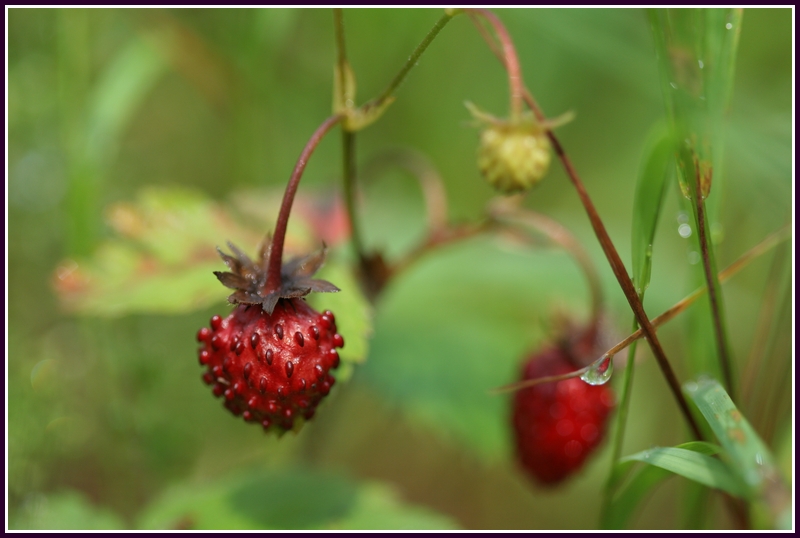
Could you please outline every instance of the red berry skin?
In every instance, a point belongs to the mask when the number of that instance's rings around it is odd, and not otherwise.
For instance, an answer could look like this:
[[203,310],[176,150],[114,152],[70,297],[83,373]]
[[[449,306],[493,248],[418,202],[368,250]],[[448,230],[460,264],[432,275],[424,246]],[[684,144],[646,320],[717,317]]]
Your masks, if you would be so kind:
[[[518,459],[525,472],[537,483],[544,485],[556,485],[580,469],[591,454],[600,444],[605,434],[610,413],[614,406],[614,392],[608,385],[589,385],[577,377],[557,382],[545,383],[520,390],[514,396],[512,417]],[[570,362],[567,351],[554,346],[532,356],[524,363],[522,379],[529,379],[566,374],[578,369]]]
[[200,362],[207,367],[202,379],[212,386],[212,391],[234,415],[243,417],[245,421],[259,424],[267,431],[293,429],[297,418],[311,419],[319,403],[329,392],[336,380],[329,372],[338,366],[339,358],[335,348],[343,345],[342,337],[337,333],[333,316],[319,313],[309,306],[303,299],[281,299],[270,316],[258,305],[238,305],[225,320],[216,315],[211,321],[211,328],[198,331],[197,338],[201,345],[198,351]]

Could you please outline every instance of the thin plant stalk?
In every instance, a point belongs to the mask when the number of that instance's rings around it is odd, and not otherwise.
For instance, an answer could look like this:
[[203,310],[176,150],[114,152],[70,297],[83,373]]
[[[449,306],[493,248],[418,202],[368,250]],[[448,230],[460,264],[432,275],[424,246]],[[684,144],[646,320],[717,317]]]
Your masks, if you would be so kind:
[[345,117],[337,114],[326,119],[313,134],[303,149],[293,171],[284,193],[270,249],[270,254],[267,281],[265,285],[265,290],[270,291],[280,289],[282,282],[281,271],[283,250],[288,221],[296,192],[303,173],[310,157],[323,137],[337,124]]
[[[789,238],[791,229],[787,226],[774,232],[742,255],[725,269],[718,274],[719,283],[725,282],[747,266],[751,262]],[[703,285],[651,321],[653,326],[657,328],[671,320],[684,311],[703,295],[709,289]],[[493,392],[507,392],[522,389],[542,383],[561,380],[579,376],[588,371],[588,367],[579,370],[551,378],[537,378],[504,386],[494,390]],[[615,355],[634,343],[645,335],[644,331],[639,328],[604,353],[600,358],[609,357]]]
[[379,106],[392,96],[395,91],[404,80],[410,71],[417,63],[419,59],[433,40],[446,25],[458,12],[445,12],[409,57],[395,77],[379,96],[363,107],[366,108],[373,106]]
[[712,258],[713,254],[710,250],[708,231],[704,200],[700,193],[700,174],[699,171],[696,175],[695,204],[695,215],[697,220],[698,234],[705,278],[708,289],[715,337],[723,378],[727,392],[736,401],[729,345],[725,329],[724,316],[722,309],[722,299],[718,281],[715,277]]

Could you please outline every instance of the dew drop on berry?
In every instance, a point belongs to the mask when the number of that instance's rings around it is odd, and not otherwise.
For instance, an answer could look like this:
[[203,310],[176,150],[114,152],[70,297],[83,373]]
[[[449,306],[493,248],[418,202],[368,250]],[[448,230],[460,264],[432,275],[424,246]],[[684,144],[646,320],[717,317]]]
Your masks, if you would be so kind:
[[222,318],[218,315],[216,315],[211,318],[210,323],[212,329],[216,331],[220,328],[222,323]]
[[221,384],[217,384],[213,387],[212,392],[214,396],[218,397],[222,395],[225,389],[224,388]]
[[341,348],[344,346],[344,340],[342,336],[340,334],[336,333],[333,337],[333,341],[334,347]]
[[271,349],[267,349],[265,356],[266,361],[268,365],[271,365],[273,360],[273,352]]
[[254,408],[257,407],[258,403],[258,397],[256,396],[252,396],[248,401],[247,403],[250,408]]
[[267,380],[266,376],[262,376],[260,379],[259,384],[259,391],[263,394],[266,392],[268,380]]
[[278,403],[274,400],[269,400],[267,403],[267,409],[270,413],[274,414],[278,412],[279,408],[279,407]]
[[277,392],[278,396],[282,398],[285,397],[286,391],[285,387],[281,386],[280,385],[277,389]]
[[338,367],[340,362],[340,358],[338,353],[335,349],[331,349],[330,352],[332,364],[332,368],[336,368]]
[[213,375],[216,377],[221,377],[223,374],[223,368],[221,365],[217,364],[218,365],[213,366],[212,371]]
[[274,329],[275,333],[279,339],[283,339],[284,333],[282,325],[278,324],[277,324]]
[[294,336],[296,343],[301,347],[305,346],[304,345],[304,339],[303,335],[300,331],[296,331]]
[[305,391],[307,386],[307,383],[305,379],[303,378],[304,379],[300,379],[300,384],[299,382],[300,388],[301,390]]
[[252,362],[247,362],[249,363],[246,363],[243,369],[243,375],[245,379],[249,378],[251,374],[253,369],[253,365]]
[[309,406],[309,402],[307,399],[303,398],[302,398],[297,401],[297,405],[301,408],[305,409],[306,408]]
[[253,415],[250,410],[245,410],[242,415],[244,420],[248,422],[252,421],[253,419]]
[[227,401],[228,400],[233,400],[233,399],[235,396],[234,391],[230,388],[229,388],[224,391],[224,395]]
[[253,332],[250,339],[251,349],[256,349],[259,338],[259,334],[257,332]]
[[243,382],[238,381],[233,385],[233,389],[236,394],[241,394],[245,391],[245,386]]
[[287,377],[291,378],[294,369],[294,365],[291,361],[287,361],[285,365],[285,369]]
[[199,342],[203,342],[208,340],[211,336],[211,330],[205,327],[198,330],[197,337],[197,341]]
[[323,395],[327,395],[329,392],[331,387],[330,383],[326,380],[321,383],[320,387],[320,391]]
[[211,354],[206,350],[202,350],[199,354],[199,361],[201,365],[206,365],[209,363]]
[[203,374],[202,378],[204,382],[208,385],[210,385],[214,382],[214,378],[212,374],[208,372],[207,372]]
[[290,419],[293,417],[294,413],[292,408],[288,407],[284,409],[283,414],[285,418]]
[[579,378],[590,385],[601,385],[606,383],[611,378],[613,371],[613,363],[612,358],[605,355],[590,365],[589,369]]
[[265,418],[261,423],[262,427],[266,430],[272,425],[271,420],[267,418]]
[[311,337],[315,340],[319,340],[320,336],[320,332],[317,326],[312,325],[310,329],[310,333]]
[[317,364],[318,365],[315,365],[314,369],[317,376],[317,379],[319,379],[324,375],[324,371],[321,365]]
[[332,311],[328,310],[327,310],[322,314],[325,316],[327,316],[332,324],[335,323],[335,317]]

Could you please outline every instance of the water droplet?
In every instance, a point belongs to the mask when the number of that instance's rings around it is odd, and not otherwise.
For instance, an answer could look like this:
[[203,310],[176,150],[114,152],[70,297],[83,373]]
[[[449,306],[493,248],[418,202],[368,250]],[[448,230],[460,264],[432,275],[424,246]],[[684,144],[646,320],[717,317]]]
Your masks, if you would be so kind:
[[727,30],[731,30],[733,27],[732,23],[726,23],[725,27]]
[[687,256],[688,256],[688,260],[691,265],[695,265],[699,263],[700,259],[700,254],[696,251],[690,251]]
[[684,389],[688,392],[695,392],[698,388],[698,387],[697,383],[693,381],[688,382],[684,384]]
[[679,225],[678,230],[679,235],[684,238],[689,238],[692,234],[692,230],[690,225],[685,223]]
[[687,212],[682,211],[678,213],[677,218],[677,222],[680,224],[684,224],[689,222],[689,216]]
[[761,454],[760,453],[756,453],[755,458],[757,465],[763,465],[763,458]]
[[669,82],[670,86],[674,89],[678,89],[678,87],[676,83],[674,82]]
[[603,356],[592,364],[587,372],[581,375],[581,380],[590,385],[601,385],[606,383],[611,378],[613,371],[613,362],[611,357]]
[[698,64],[700,69],[703,69],[704,67],[704,62],[702,60],[698,60]]

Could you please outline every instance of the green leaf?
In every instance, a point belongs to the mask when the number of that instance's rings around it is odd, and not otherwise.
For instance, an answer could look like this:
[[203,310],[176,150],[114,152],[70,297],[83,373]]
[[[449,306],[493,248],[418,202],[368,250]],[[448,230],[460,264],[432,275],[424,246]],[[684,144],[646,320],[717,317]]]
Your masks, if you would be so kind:
[[83,494],[75,491],[66,491],[46,496],[32,494],[16,515],[10,515],[10,523],[9,528],[13,530],[117,530],[125,528],[124,524],[120,517],[111,511],[96,506],[87,500]]
[[693,400],[711,427],[714,433],[737,469],[742,480],[753,490],[759,489],[767,476],[774,471],[774,461],[770,451],[749,423],[743,416],[720,384],[714,380],[704,378],[684,384],[684,388]]
[[[135,201],[114,203],[106,212],[107,220],[117,234],[97,249],[89,259],[67,260],[56,270],[55,286],[65,307],[81,314],[110,317],[138,313],[181,314],[224,303],[230,291],[219,284],[212,272],[226,269],[215,249],[231,242],[252,256],[268,228],[260,221],[251,227],[240,224],[235,207],[214,202],[199,192],[186,189],[153,187],[141,190]],[[365,313],[358,287],[332,259],[328,264],[328,274],[348,290],[329,302],[333,311],[342,303],[340,324],[348,334],[368,335],[369,316]],[[310,225],[298,217],[290,222],[287,240],[287,252],[298,254],[320,248],[311,238]],[[250,204],[238,204],[249,221],[256,220],[247,214],[254,204],[261,215],[276,215],[280,195],[256,196]],[[357,338],[342,358],[353,361],[366,355],[366,345]]]
[[639,504],[653,488],[669,477],[678,474],[712,487],[737,488],[741,490],[741,486],[722,462],[710,457],[720,452],[720,447],[704,442],[692,442],[673,447],[655,448],[623,458],[616,464],[612,477],[612,484],[618,486],[637,461],[651,464],[640,469],[633,475],[625,486],[616,493],[608,509],[602,516],[602,527],[606,529],[619,529],[624,528],[637,509]]
[[[497,249],[497,240],[482,238],[455,246],[424,260],[386,289],[378,306],[375,335],[371,343],[370,360],[359,371],[377,392],[417,421],[428,426],[437,434],[489,461],[502,461],[512,452],[509,437],[509,395],[490,394],[491,390],[517,380],[521,361],[541,347],[552,312],[552,302],[556,300],[570,312],[584,312],[588,302],[584,279],[574,262],[564,252],[509,252],[515,245],[504,244],[505,251]],[[580,320],[579,314],[574,314],[573,322]]]
[[336,263],[335,259],[330,259],[317,275],[317,277],[332,282],[343,291],[336,293],[312,294],[308,296],[309,303],[320,311],[331,310],[336,317],[337,330],[345,339],[345,346],[339,350],[341,365],[337,372],[337,379],[341,381],[347,380],[351,376],[354,365],[366,362],[372,330],[372,308],[353,275],[342,263]]
[[251,471],[206,485],[185,485],[171,489],[144,511],[138,523],[142,529],[168,529],[183,528],[195,530],[229,529],[234,530],[268,530],[371,529],[456,528],[452,521],[431,511],[402,504],[387,486],[374,483],[356,483],[340,475],[294,467],[278,469]]
[[675,145],[671,133],[664,124],[657,124],[651,131],[647,142],[642,165],[638,177],[634,201],[634,210],[632,226],[632,260],[633,280],[638,294],[642,295],[649,285],[651,268],[654,236],[668,183],[667,179],[671,176],[671,167]]
[[87,145],[87,151],[93,160],[108,159],[116,147],[120,137],[141,102],[168,67],[166,60],[159,50],[143,39],[134,38],[116,57],[99,80],[90,103]]
[[684,389],[690,396],[711,427],[723,448],[732,468],[747,488],[748,496],[757,498],[767,506],[773,517],[773,525],[777,528],[785,528],[787,520],[787,511],[791,511],[792,507],[791,495],[778,470],[771,452],[717,381],[705,377],[685,384]]
[[198,192],[183,189],[149,188],[140,192],[137,200],[132,203],[123,202],[112,205],[107,212],[107,218],[117,235],[99,247],[90,258],[64,261],[56,271],[55,286],[65,307],[78,313],[103,316],[117,316],[141,312],[174,314],[192,311],[223,302],[227,294],[214,277],[212,271],[225,268],[214,249],[218,245],[224,245],[229,240],[240,245],[257,245],[260,236],[235,223],[228,209],[211,201]]
[[674,447],[662,447],[647,450],[624,458],[620,461],[640,461],[669,471],[712,488],[722,490],[736,496],[746,496],[746,491],[733,473],[723,462],[708,455],[695,451]]

